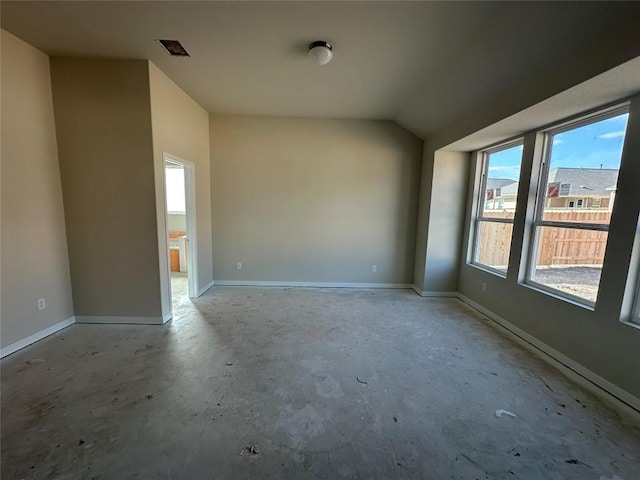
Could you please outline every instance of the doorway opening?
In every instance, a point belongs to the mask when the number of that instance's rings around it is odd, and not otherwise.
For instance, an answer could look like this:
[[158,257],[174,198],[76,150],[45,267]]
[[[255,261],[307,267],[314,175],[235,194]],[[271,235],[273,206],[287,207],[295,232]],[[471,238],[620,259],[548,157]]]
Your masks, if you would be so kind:
[[197,297],[196,289],[197,267],[197,252],[195,242],[191,240],[196,238],[195,234],[194,167],[191,163],[165,153],[164,160],[165,195],[166,207],[166,229],[168,252],[169,284],[172,309],[189,298]]

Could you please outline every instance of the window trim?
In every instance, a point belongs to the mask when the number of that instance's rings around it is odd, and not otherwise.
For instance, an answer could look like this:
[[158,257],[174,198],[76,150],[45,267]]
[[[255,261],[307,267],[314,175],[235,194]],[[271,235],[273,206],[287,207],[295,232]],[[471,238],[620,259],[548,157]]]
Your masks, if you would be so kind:
[[[544,135],[542,153],[539,159],[539,176],[537,181],[534,214],[531,224],[530,237],[524,280],[523,284],[542,291],[555,297],[575,303],[593,310],[598,300],[592,301],[548,286],[534,280],[540,235],[538,233],[542,227],[549,227],[609,232],[609,224],[580,223],[544,220],[544,207],[546,198],[551,155],[553,144],[552,138],[556,135],[631,112],[629,102],[620,103],[564,121],[560,124],[540,130],[540,134]],[[635,310],[632,310],[632,318],[635,314]],[[638,289],[640,294],[640,282]],[[637,311],[640,315],[640,307]],[[584,208],[575,206],[574,208]]]
[[[511,248],[510,248],[506,271],[500,270],[488,265],[479,262],[475,260],[479,242],[480,222],[486,222],[510,224],[514,225],[514,219],[490,217],[484,216],[485,208],[485,195],[488,176],[488,160],[490,155],[496,153],[516,147],[521,146],[524,148],[524,137],[518,137],[508,141],[482,149],[477,151],[477,161],[476,165],[480,166],[479,176],[475,182],[479,189],[474,196],[476,203],[471,220],[472,232],[470,247],[470,252],[467,264],[483,270],[500,277],[506,278],[508,271],[511,254]],[[522,167],[522,160],[521,158],[520,170]]]

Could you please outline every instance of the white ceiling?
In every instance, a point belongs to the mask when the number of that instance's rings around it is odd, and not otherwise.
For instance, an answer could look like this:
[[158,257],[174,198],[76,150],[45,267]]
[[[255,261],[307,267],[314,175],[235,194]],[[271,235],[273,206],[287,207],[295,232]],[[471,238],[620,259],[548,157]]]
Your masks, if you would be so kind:
[[[526,80],[531,75],[555,68],[571,56],[588,54],[589,46],[640,14],[640,4],[579,3],[407,2],[224,2],[157,1],[1,2],[2,27],[52,56],[89,56],[150,59],[209,112],[224,113],[337,118],[393,119],[423,137],[446,127],[489,98]],[[306,47],[313,40],[326,40],[334,44],[334,59],[324,68],[313,64],[306,58]],[[170,58],[155,41],[160,38],[180,40],[192,58]]]

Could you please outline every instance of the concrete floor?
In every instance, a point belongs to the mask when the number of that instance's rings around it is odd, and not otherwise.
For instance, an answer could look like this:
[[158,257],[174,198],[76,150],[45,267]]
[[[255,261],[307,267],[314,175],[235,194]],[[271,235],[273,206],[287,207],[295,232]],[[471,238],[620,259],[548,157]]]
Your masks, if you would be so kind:
[[[174,320],[165,326],[75,325],[2,360],[2,479],[334,479],[338,478],[503,479],[640,479],[640,430],[622,422],[614,411],[491,328],[480,316],[453,299],[426,299],[405,290],[296,289],[217,287],[192,303],[185,296],[185,278],[177,279]],[[260,454],[253,454],[244,447],[256,444]]]

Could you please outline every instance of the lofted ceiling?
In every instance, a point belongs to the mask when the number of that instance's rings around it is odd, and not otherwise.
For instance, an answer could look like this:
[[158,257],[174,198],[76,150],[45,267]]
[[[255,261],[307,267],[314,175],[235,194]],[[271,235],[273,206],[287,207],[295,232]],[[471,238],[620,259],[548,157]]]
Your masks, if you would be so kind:
[[[373,2],[270,2],[113,1],[49,2],[1,1],[1,27],[52,56],[81,56],[149,59],[211,113],[394,120],[422,137],[438,132],[493,97],[575,57],[589,55],[591,47],[619,31],[628,32],[630,24],[640,18],[640,4],[596,2]],[[315,40],[326,40],[334,45],[334,60],[322,68],[306,58],[307,45]],[[191,58],[170,58],[154,39],[178,39],[190,54]],[[623,61],[639,54],[626,46],[633,40],[640,46],[640,38],[625,36],[619,55]]]

